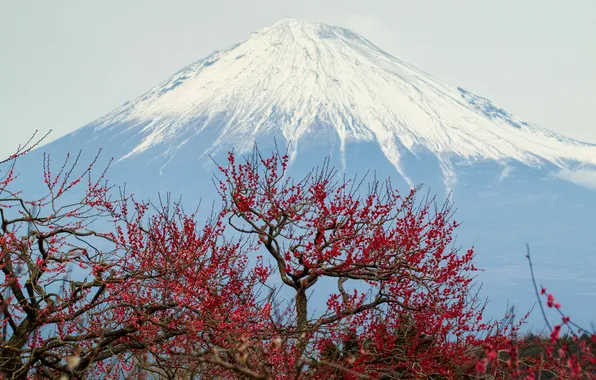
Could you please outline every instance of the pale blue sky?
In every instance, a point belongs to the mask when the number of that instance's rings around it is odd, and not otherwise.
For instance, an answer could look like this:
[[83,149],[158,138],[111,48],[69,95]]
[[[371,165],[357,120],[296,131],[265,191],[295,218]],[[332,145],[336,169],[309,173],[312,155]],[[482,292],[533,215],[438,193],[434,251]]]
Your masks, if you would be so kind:
[[0,0],[0,155],[4,156],[35,129],[54,129],[54,138],[78,128],[142,93],[189,63],[242,39],[254,29],[270,24],[285,16],[345,26],[363,35],[390,53],[421,68],[442,80],[489,98],[495,103],[527,120],[559,133],[596,144],[596,124],[593,113],[596,96],[596,1],[592,0],[509,0],[491,1],[461,0],[439,1],[411,0],[363,1],[359,0],[191,1],[176,0],[166,1],[135,0],[67,1]]

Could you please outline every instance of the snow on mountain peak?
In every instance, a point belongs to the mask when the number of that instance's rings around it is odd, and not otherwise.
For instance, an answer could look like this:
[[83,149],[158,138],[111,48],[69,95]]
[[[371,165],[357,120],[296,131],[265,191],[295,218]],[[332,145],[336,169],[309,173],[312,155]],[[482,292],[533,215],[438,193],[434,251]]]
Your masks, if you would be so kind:
[[150,148],[161,147],[164,154],[173,155],[179,147],[208,130],[214,130],[216,137],[210,150],[199,154],[211,153],[219,148],[233,146],[240,151],[250,149],[258,136],[280,132],[296,152],[297,146],[321,129],[330,129],[337,135],[342,151],[347,143],[362,141],[374,141],[401,174],[400,158],[405,151],[429,150],[439,158],[445,174],[449,179],[452,157],[472,161],[480,160],[519,161],[528,165],[538,165],[546,161],[565,168],[569,163],[596,165],[596,147],[557,135],[527,123],[492,104],[489,100],[457,87],[445,84],[420,70],[388,54],[363,37],[345,28],[284,18],[270,26],[257,30],[239,43],[191,64],[145,94],[91,124],[97,130],[137,129],[140,137],[139,143],[121,159],[140,154]]

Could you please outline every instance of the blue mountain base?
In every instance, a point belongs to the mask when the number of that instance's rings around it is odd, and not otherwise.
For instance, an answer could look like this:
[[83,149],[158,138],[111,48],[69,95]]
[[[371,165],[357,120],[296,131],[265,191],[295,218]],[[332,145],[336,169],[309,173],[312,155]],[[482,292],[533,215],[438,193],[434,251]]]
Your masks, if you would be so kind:
[[[507,304],[514,305],[520,315],[531,309],[536,301],[525,252],[526,242],[531,246],[538,284],[548,288],[562,304],[565,312],[581,325],[587,327],[596,319],[596,235],[593,230],[596,209],[595,192],[556,178],[557,167],[546,163],[540,168],[532,168],[513,161],[504,163],[488,161],[470,163],[454,160],[451,165],[457,179],[452,189],[446,189],[439,160],[431,152],[419,151],[414,154],[401,146],[401,168],[412,184],[424,184],[422,191],[437,194],[437,202],[441,203],[450,195],[457,209],[455,219],[463,223],[457,231],[457,245],[465,249],[474,246],[476,266],[485,270],[478,273],[477,281],[483,285],[480,296],[489,298],[486,317],[498,318],[504,315]],[[127,189],[141,199],[155,199],[158,192],[171,192],[174,198],[181,196],[186,206],[194,207],[201,201],[206,214],[214,204],[218,208],[218,199],[213,181],[217,171],[216,163],[225,165],[229,146],[212,147],[217,131],[207,128],[197,135],[194,130],[188,132],[189,142],[176,148],[172,156],[163,147],[155,148],[119,161],[123,151],[129,151],[139,143],[132,130],[120,128],[121,133],[99,133],[89,126],[35,151],[21,159],[16,168],[23,174],[17,183],[31,197],[41,191],[41,154],[45,151],[51,155],[54,167],[59,165],[67,152],[75,153],[82,148],[81,168],[85,167],[100,147],[102,152],[96,168],[103,168],[113,155],[116,159],[108,174],[109,182],[119,185],[127,183]],[[393,185],[405,193],[411,187],[383,154],[376,142],[350,142],[342,149],[339,142],[321,128],[319,139],[311,137],[297,145],[289,173],[299,178],[326,160],[348,178],[365,175],[382,180],[390,176]],[[256,141],[266,157],[275,146],[283,153],[288,145],[282,135],[269,135],[266,139]],[[540,329],[544,324],[536,307],[529,319],[530,325]]]

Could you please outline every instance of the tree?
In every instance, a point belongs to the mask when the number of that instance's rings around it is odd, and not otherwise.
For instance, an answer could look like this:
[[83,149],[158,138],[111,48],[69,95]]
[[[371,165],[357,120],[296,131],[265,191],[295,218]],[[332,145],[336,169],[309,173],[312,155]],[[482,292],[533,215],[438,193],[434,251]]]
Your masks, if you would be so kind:
[[0,372],[6,379],[45,378],[82,378],[91,374],[105,378],[132,377],[134,366],[140,362],[151,362],[152,366],[171,378],[178,378],[178,353],[192,350],[195,364],[212,360],[213,347],[224,349],[234,346],[241,336],[259,330],[268,311],[256,298],[254,287],[269,275],[264,269],[248,269],[246,255],[239,242],[227,241],[223,236],[222,214],[215,214],[202,226],[196,222],[195,213],[187,214],[180,204],[166,199],[157,205],[137,201],[124,193],[116,199],[102,172],[94,178],[94,161],[78,175],[79,158],[67,158],[57,173],[53,174],[49,158],[44,155],[44,181],[47,191],[44,196],[31,200],[25,199],[20,191],[14,190],[16,160],[35,146],[33,142],[1,163],[0,196],[0,267],[2,274],[0,285],[0,310],[3,317],[0,323]]
[[[44,155],[45,195],[30,200],[17,188],[16,161],[38,144],[33,140],[0,164],[0,314],[0,373],[7,379],[44,378],[168,378],[316,379],[461,378],[593,378],[596,335],[580,328],[561,312],[562,323],[549,328],[549,338],[519,339],[519,325],[509,317],[500,322],[482,322],[483,308],[473,290],[473,249],[462,252],[454,245],[455,222],[451,203],[438,206],[433,196],[421,196],[419,187],[402,196],[389,182],[373,181],[364,189],[364,181],[346,180],[326,164],[298,180],[288,175],[288,157],[275,153],[265,159],[258,150],[241,162],[231,152],[217,184],[223,207],[202,224],[197,223],[197,212],[187,213],[180,202],[160,197],[157,204],[139,201],[122,190],[118,195],[105,179],[105,170],[95,175],[95,160],[76,175],[80,157],[67,158],[56,174]],[[549,307],[561,310],[553,295],[537,288]],[[565,326],[571,335],[560,336]]]
[[[340,179],[336,171],[324,165],[297,181],[287,174],[288,157],[276,154],[265,159],[256,149],[252,156],[240,164],[232,152],[228,158],[228,165],[220,167],[219,189],[229,224],[240,234],[254,237],[254,249],[267,254],[274,264],[278,278],[284,288],[293,292],[294,308],[276,320],[275,333],[289,346],[269,358],[279,376],[301,374],[323,379],[340,364],[353,374],[377,376],[390,372],[412,377],[435,374],[449,377],[455,375],[456,368],[471,364],[472,356],[465,351],[488,326],[480,323],[482,311],[470,290],[473,282],[472,248],[461,254],[453,245],[453,231],[459,224],[451,220],[453,210],[449,202],[438,208],[434,199],[427,196],[417,201],[418,189],[413,189],[404,197],[387,182],[371,182],[365,195],[358,182]],[[325,310],[314,312],[309,294],[317,290],[313,298],[327,297]],[[336,291],[327,291],[332,284]]]

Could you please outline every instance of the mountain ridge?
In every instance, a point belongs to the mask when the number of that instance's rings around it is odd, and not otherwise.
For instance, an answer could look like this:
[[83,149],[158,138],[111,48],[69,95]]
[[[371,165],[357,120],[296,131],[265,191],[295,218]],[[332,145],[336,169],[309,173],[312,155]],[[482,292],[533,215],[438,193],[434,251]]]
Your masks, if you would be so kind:
[[169,158],[182,146],[207,133],[217,136],[212,146],[197,155],[201,157],[229,147],[248,152],[261,135],[281,135],[289,144],[291,157],[297,152],[298,146],[326,127],[336,135],[342,155],[347,143],[364,141],[377,143],[385,156],[404,178],[409,179],[401,162],[403,154],[428,150],[437,157],[441,165],[445,182],[452,184],[456,179],[452,168],[455,160],[469,162],[492,160],[507,164],[508,159],[532,166],[539,166],[549,163],[566,170],[587,166],[596,168],[596,145],[580,142],[540,128],[496,106],[489,100],[458,87],[448,85],[376,47],[372,42],[345,28],[285,18],[267,27],[256,30],[241,42],[214,53],[186,67],[147,92],[87,126],[97,131],[106,130],[116,133],[122,132],[123,125],[132,130],[137,140],[133,148],[117,159],[123,160],[157,147],[163,157]]

